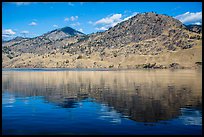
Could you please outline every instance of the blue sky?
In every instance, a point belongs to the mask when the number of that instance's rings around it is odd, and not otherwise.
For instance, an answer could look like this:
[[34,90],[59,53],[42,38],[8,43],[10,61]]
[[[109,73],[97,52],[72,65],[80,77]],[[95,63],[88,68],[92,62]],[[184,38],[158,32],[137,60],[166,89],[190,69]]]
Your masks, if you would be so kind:
[[84,33],[89,34],[94,32],[107,30],[110,27],[112,27],[118,23],[127,19],[139,13],[147,12],[151,12],[153,11],[159,14],[166,14],[173,17],[177,18],[185,24],[202,24],[202,2],[138,2],[26,2],[2,2],[2,35],[4,39],[9,39],[14,37],[19,36],[33,37],[41,35],[49,31],[59,28],[67,26],[71,27]]

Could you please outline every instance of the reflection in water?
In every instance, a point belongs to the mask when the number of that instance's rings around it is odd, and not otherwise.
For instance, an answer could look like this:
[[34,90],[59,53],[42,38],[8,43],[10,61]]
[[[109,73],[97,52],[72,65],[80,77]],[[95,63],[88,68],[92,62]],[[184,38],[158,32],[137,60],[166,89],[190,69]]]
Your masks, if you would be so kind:
[[202,126],[202,117],[199,116],[201,115],[200,112],[198,110],[194,111],[196,110],[192,111],[192,109],[186,108],[182,108],[181,111],[182,115],[181,118],[185,126],[186,125],[198,125]]
[[[105,107],[101,109],[113,109],[108,111],[111,114],[104,114],[100,119],[112,118],[113,123],[121,122],[117,112],[120,112],[123,116],[139,122],[156,122],[162,120],[167,120],[178,117],[182,113],[187,113],[187,110],[181,110],[181,108],[193,108],[202,109],[202,88],[201,84],[202,80],[202,73],[192,70],[178,70],[174,71],[166,70],[139,70],[135,71],[23,71],[25,72],[17,71],[3,71],[2,86],[3,92],[15,93],[18,97],[42,96],[49,102],[65,108],[70,108],[79,107],[79,102],[89,98],[93,99],[92,101],[98,102],[110,107]],[[15,101],[15,98],[11,96],[9,100],[3,100],[3,104],[6,101],[10,102]],[[106,111],[101,110],[101,113],[108,113]],[[197,121],[190,121],[196,123],[196,122]]]

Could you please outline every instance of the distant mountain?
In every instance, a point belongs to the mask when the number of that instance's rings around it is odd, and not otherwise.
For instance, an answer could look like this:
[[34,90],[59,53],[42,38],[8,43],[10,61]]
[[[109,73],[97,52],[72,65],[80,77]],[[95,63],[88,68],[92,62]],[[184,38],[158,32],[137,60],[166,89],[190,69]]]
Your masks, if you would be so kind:
[[[23,53],[27,53],[42,54],[51,52],[54,49],[61,47],[66,46],[69,42],[72,43],[77,40],[78,37],[83,37],[84,35],[83,33],[73,29],[69,27],[65,27],[63,28],[54,30],[37,37],[28,39],[28,38],[17,37],[11,40],[4,44],[2,45],[4,46],[8,46],[11,50],[12,51],[18,54]],[[65,42],[62,41],[67,41]]]
[[[18,36],[13,39],[12,40],[13,41],[19,41],[24,39],[28,39],[30,38],[26,38]],[[11,41],[11,40],[10,40],[10,41]]]
[[69,27],[53,30],[41,36],[23,41],[17,42],[6,46],[3,51],[3,67],[44,67],[93,68],[190,68],[194,68],[202,64],[202,35],[201,30],[202,26],[186,26],[180,21],[169,16],[148,12],[150,13],[145,13],[139,14],[127,20],[120,23],[104,32],[99,32],[88,35],[82,33]]
[[14,38],[3,42],[10,42],[13,41],[11,42],[17,41],[15,42],[20,41],[24,39],[28,39],[30,38],[26,38],[19,36],[18,36]]
[[2,39],[2,44],[7,42],[7,41]]
[[202,25],[187,25],[187,27],[186,25],[187,29],[193,32],[200,33],[202,33]]
[[70,37],[71,36],[84,35],[83,33],[76,30],[72,28],[68,27],[62,27],[64,28],[57,29],[49,32],[43,35],[43,37],[47,38],[54,41],[57,40],[64,38]]
[[26,38],[18,36],[10,40],[4,41],[2,42],[2,46],[7,46],[16,45],[22,42],[24,42],[29,39],[31,38]]

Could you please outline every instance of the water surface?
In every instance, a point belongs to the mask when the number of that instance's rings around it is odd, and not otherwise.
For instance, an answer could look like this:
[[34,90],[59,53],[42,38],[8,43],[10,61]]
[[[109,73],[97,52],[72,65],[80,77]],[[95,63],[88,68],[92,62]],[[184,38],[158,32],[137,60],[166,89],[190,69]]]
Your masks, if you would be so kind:
[[127,70],[123,71],[91,70],[43,69],[3,69],[2,74],[2,126],[3,134],[118,134],[195,134],[202,135],[202,72],[195,70]]

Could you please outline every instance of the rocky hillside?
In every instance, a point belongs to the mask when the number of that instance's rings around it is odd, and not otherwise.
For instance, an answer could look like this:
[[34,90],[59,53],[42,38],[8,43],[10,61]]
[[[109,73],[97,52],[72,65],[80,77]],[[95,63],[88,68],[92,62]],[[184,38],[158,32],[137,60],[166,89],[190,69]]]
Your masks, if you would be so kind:
[[[123,47],[130,45],[125,51],[129,54],[140,54],[144,55],[151,54],[157,54],[161,52],[165,49],[170,50],[176,50],[176,48],[181,49],[179,48],[186,49],[192,47],[194,44],[194,40],[201,40],[201,35],[194,33],[192,37],[190,33],[187,28],[179,21],[173,18],[168,16],[151,13],[145,13],[143,14],[139,14],[128,20],[123,22],[108,30],[103,33],[97,33],[90,36],[86,39],[76,44],[79,48],[83,51],[84,48],[91,47],[98,47],[94,50],[102,52],[107,48],[115,49],[116,47],[120,52],[124,52]],[[88,50],[84,50],[85,54]],[[76,51],[80,51],[78,48]]]
[[185,26],[179,21],[169,16],[152,13],[142,13],[135,16],[126,21],[120,23],[104,32],[96,33],[88,35],[85,35],[68,27],[55,30],[38,37],[31,39],[22,40],[11,45],[3,46],[3,67],[50,67],[85,68],[196,68],[202,65],[202,30],[195,26],[193,27]]

